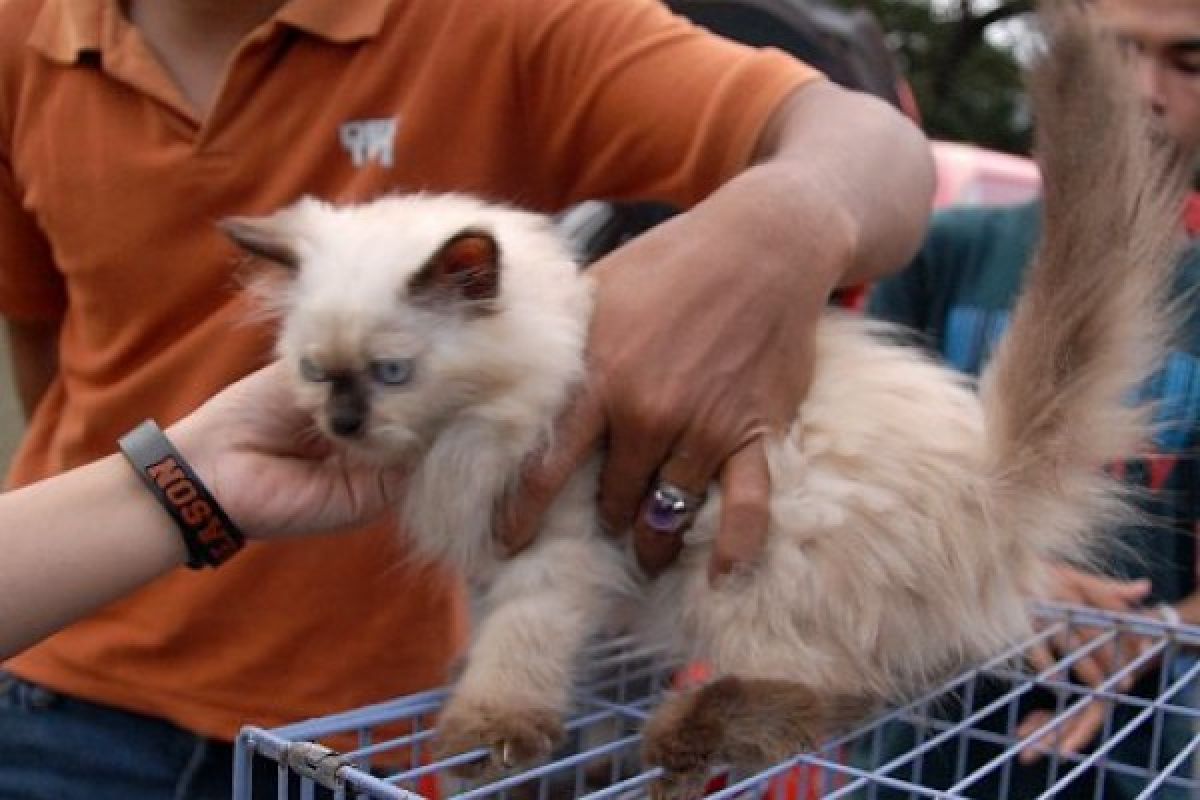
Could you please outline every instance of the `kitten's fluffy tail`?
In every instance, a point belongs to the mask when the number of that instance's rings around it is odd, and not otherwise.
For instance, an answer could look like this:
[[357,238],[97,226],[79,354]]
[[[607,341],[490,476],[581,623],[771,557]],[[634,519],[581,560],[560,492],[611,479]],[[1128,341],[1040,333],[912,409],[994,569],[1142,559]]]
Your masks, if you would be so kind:
[[1032,72],[1030,84],[1037,121],[1036,151],[1044,182],[1044,226],[1041,243],[1005,339],[983,378],[981,389],[986,416],[992,472],[997,490],[994,510],[1027,532],[1037,530],[1043,554],[1078,558],[1091,533],[1103,527],[1119,509],[1101,466],[1143,451],[1149,434],[1148,413],[1128,405],[1129,396],[1158,366],[1172,322],[1166,303],[1176,260],[1186,173],[1182,158],[1151,136],[1149,115],[1135,91],[1118,47],[1073,0],[1048,0],[1042,3],[1043,24],[1049,45]]

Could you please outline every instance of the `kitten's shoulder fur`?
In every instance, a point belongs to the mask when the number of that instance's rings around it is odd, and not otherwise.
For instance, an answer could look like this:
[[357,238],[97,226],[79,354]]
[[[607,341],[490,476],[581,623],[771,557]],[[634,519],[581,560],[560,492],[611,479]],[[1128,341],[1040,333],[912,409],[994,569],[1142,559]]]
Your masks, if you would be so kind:
[[[1162,303],[1173,268],[1182,171],[1151,150],[1141,110],[1113,47],[1071,3],[1054,3],[1051,49],[1034,82],[1045,184],[1045,236],[1007,336],[976,393],[956,374],[909,349],[886,344],[860,319],[831,313],[819,326],[815,379],[793,426],[770,440],[771,529],[763,558],[752,573],[714,588],[705,567],[719,515],[720,492],[712,491],[675,566],[651,584],[641,580],[629,552],[596,529],[594,462],[580,471],[550,510],[537,542],[515,559],[500,560],[489,527],[497,502],[510,490],[523,459],[541,445],[583,370],[590,287],[544,218],[452,195],[396,197],[349,209],[309,202],[263,221],[234,223],[230,232],[250,250],[298,268],[297,278],[279,295],[284,318],[278,352],[296,367],[298,398],[323,428],[362,456],[409,462],[414,471],[402,514],[418,552],[453,563],[477,580],[482,612],[466,668],[439,724],[441,748],[450,753],[485,746],[497,765],[544,755],[560,735],[577,655],[619,601],[635,600],[646,633],[684,657],[703,657],[723,678],[707,688],[673,697],[647,729],[646,756],[668,771],[667,791],[688,795],[715,760],[752,764],[806,744],[879,702],[906,696],[944,673],[993,654],[1030,630],[1025,604],[1039,589],[1046,558],[1083,558],[1099,530],[1122,513],[1120,493],[1098,467],[1135,451],[1147,433],[1144,416],[1123,401],[1154,367],[1168,326]],[[362,417],[351,435],[337,435],[329,421],[349,409]],[[379,382],[380,364],[410,366],[401,386]],[[730,704],[757,709],[752,718],[729,712]]]

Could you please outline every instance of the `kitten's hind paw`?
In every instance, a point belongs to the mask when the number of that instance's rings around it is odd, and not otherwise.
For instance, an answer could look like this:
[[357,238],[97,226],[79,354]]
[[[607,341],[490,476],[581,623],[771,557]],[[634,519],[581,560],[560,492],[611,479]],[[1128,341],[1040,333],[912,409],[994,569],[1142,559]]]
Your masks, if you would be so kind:
[[707,769],[695,772],[673,772],[667,771],[649,786],[649,800],[698,800],[704,796],[709,776]]
[[702,794],[704,781],[712,767],[723,764],[742,770],[755,770],[815,747],[828,731],[839,729],[864,715],[872,704],[865,698],[819,695],[803,685],[787,681],[741,678],[728,675],[698,689],[668,696],[647,724],[643,737],[643,761],[647,766],[663,768],[665,774],[656,795],[664,800],[690,800]]
[[452,767],[452,771],[461,778],[484,779],[545,759],[563,740],[565,735],[558,713],[539,709],[503,709],[495,706],[452,703],[439,722],[434,744],[434,756],[440,759],[480,749],[488,751],[486,757]]
[[710,703],[701,689],[669,696],[650,719],[643,733],[642,756],[645,766],[662,768],[664,774],[650,787],[651,800],[695,800],[703,795],[710,769],[715,763],[724,738],[724,723],[720,716],[709,714]]

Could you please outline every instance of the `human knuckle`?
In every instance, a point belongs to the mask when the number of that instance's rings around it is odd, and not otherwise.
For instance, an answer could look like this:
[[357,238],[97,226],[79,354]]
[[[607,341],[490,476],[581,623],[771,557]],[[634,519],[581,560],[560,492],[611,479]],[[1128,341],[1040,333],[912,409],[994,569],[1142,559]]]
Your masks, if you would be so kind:
[[718,427],[709,425],[694,428],[688,435],[688,452],[694,456],[696,460],[711,464],[715,464],[725,459],[736,446],[736,438],[729,435]]

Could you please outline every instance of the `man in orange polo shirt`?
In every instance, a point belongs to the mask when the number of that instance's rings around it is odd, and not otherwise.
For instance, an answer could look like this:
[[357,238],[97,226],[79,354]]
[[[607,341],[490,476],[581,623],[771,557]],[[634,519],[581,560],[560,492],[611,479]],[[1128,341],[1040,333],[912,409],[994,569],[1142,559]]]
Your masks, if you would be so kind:
[[[816,316],[832,288],[903,262],[920,241],[931,192],[931,169],[922,139],[900,116],[873,100],[837,89],[781,53],[752,51],[711,37],[669,15],[655,0],[228,0],[5,0],[0,3],[0,310],[9,322],[20,395],[32,417],[10,481],[22,484],[112,452],[117,438],[147,416],[167,425],[269,357],[271,330],[246,323],[247,307],[232,278],[241,258],[212,225],[225,216],[266,213],[307,194],[345,203],[393,190],[461,190],[549,211],[588,197],[659,199],[694,208],[597,265],[598,304],[590,349],[596,373],[562,440],[579,447],[605,430],[611,451],[602,495],[609,518],[628,524],[653,475],[696,490],[720,478],[729,501],[718,572],[752,551],[765,523],[761,430],[789,416],[807,385]],[[0,798],[226,797],[230,740],[244,722],[274,726],[440,684],[461,637],[455,585],[449,576],[407,562],[391,531],[372,530],[324,540],[253,545],[214,572],[178,571],[10,661],[0,683]],[[551,470],[514,516],[526,530],[558,478]]]

